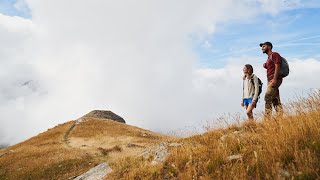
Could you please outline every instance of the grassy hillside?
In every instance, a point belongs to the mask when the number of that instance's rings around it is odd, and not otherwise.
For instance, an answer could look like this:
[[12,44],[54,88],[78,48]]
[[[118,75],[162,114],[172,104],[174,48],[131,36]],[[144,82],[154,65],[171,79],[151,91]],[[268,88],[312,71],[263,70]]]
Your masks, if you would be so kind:
[[[69,122],[58,126],[24,142],[8,148],[0,150],[0,154],[11,149],[12,152],[0,158],[0,179],[44,179],[48,174],[48,177],[55,177],[60,178],[70,176],[85,171],[85,169],[91,167],[92,165],[86,162],[96,163],[92,157],[84,153],[66,148],[60,148],[64,146],[63,137],[64,133],[74,122]],[[81,166],[83,168],[77,168]]]
[[171,154],[163,164],[153,166],[146,160],[134,158],[130,158],[124,159],[118,163],[113,165],[114,172],[109,175],[107,179],[293,179],[320,179],[320,93],[315,93],[308,98],[299,100],[299,102],[294,102],[287,104],[285,116],[276,118],[271,121],[265,121],[257,123],[245,123],[241,125],[235,125],[225,129],[213,130],[204,134],[182,139],[184,146],[171,149]]
[[[320,179],[320,93],[314,93],[307,98],[301,99],[297,102],[288,103],[285,108],[285,113],[283,117],[276,117],[272,120],[253,123],[247,123],[231,125],[227,128],[210,130],[204,134],[192,136],[187,138],[176,139],[139,128],[105,119],[87,118],[80,122],[72,121],[59,125],[24,142],[0,150],[0,179],[68,179],[80,175],[102,162],[108,162],[113,171],[105,179],[246,179]],[[153,163],[153,157],[145,158],[137,155],[161,143],[174,140],[183,146],[167,146],[170,154],[163,163]]]
[[[57,126],[26,141],[16,145],[0,150],[0,179],[67,179],[71,177],[78,176],[87,171],[91,168],[103,162],[115,162],[120,158],[124,158],[128,156],[136,156],[145,150],[169,138],[168,137],[139,128],[110,120],[90,118],[87,118],[77,125],[75,121],[71,121]],[[136,146],[126,146],[133,143]]]

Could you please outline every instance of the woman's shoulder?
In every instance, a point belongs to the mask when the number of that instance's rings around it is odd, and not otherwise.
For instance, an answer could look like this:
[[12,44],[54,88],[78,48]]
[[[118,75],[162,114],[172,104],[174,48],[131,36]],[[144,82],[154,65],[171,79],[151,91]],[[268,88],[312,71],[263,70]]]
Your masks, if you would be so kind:
[[254,79],[258,80],[258,76],[254,74],[252,74],[251,78]]

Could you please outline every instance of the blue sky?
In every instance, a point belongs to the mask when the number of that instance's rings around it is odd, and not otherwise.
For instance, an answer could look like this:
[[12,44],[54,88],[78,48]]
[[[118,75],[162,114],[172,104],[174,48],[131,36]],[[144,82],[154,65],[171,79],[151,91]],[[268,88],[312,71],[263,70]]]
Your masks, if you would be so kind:
[[[241,22],[233,21],[218,25],[216,32],[203,41],[196,43],[194,47],[199,56],[201,67],[220,68],[225,65],[230,57],[247,56],[255,56],[259,58],[263,57],[259,45],[260,42],[271,41],[274,46],[274,51],[278,51],[284,56],[291,58],[299,58],[320,57],[319,47],[320,49],[320,26],[318,22],[320,18],[320,8],[307,8],[303,8],[287,10],[275,15],[266,14],[256,18]],[[264,61],[264,59],[258,61]]]
[[18,16],[26,18],[31,18],[31,15],[29,7],[26,4],[24,0],[0,0],[0,13],[5,14],[3,15],[14,16]]
[[[194,50],[198,56],[199,61],[198,64],[200,68],[223,68],[231,57],[248,56],[253,56],[261,58],[261,51],[258,45],[260,42],[271,41],[274,45],[274,51],[278,51],[284,56],[291,58],[299,58],[320,57],[320,54],[318,50],[320,46],[320,25],[317,23],[320,18],[320,13],[319,2],[309,0],[308,3],[301,7],[297,8],[292,8],[275,15],[268,14],[264,14],[254,19],[249,19],[245,21],[230,21],[218,25],[216,31],[205,39],[200,41],[195,40],[193,43]],[[24,18],[31,19],[31,13],[30,9],[24,0],[0,0],[0,13],[11,16],[19,16]],[[258,61],[265,61],[262,59]]]

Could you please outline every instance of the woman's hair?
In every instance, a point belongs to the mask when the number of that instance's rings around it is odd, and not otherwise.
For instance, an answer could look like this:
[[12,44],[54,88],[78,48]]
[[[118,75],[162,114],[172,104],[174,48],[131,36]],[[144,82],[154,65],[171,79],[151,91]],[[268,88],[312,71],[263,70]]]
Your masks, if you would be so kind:
[[[253,69],[252,65],[248,64],[245,65],[246,69],[250,72],[248,73],[251,74],[253,73]],[[245,80],[247,78],[246,75],[244,75],[243,80]]]
[[249,72],[253,73],[253,69],[252,65],[248,64],[246,64],[245,67],[247,68]]

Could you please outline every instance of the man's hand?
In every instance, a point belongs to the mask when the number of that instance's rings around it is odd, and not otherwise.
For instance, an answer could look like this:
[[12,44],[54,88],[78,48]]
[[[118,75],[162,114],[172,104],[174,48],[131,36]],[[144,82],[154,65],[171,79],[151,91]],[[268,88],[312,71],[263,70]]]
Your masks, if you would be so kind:
[[272,79],[270,83],[271,87],[275,87],[277,83],[277,79]]
[[244,105],[243,101],[241,104],[242,108]]

